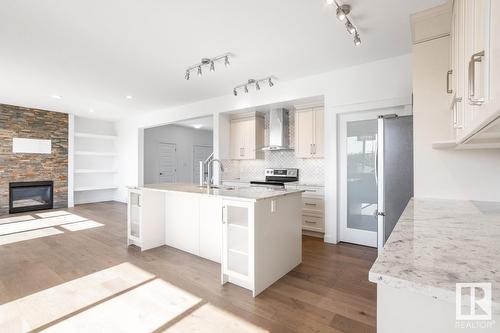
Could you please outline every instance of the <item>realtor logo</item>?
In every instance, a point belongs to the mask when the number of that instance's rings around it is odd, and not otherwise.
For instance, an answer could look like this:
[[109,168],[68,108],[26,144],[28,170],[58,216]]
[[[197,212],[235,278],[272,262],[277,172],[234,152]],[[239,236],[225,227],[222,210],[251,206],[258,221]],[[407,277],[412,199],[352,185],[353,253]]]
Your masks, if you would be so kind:
[[492,292],[491,283],[456,283],[456,320],[492,320]]

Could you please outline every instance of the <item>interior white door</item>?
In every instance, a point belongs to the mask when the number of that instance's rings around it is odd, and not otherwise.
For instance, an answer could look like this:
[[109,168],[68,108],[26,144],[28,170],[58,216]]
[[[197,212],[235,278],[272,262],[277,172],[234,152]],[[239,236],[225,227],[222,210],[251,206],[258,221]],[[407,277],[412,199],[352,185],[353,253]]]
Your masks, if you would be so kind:
[[377,134],[378,136],[377,116],[388,113],[378,110],[370,112],[360,112],[340,116],[339,146],[340,158],[340,173],[339,177],[340,191],[340,241],[375,247],[377,246],[377,230],[378,226],[376,216],[378,196],[378,190],[376,178]]
[[159,143],[158,147],[159,163],[159,183],[172,183],[176,181],[176,166],[177,162],[176,157],[176,144],[168,143]]
[[[197,145],[193,145],[193,175],[192,182],[194,183],[198,183],[199,179],[199,175],[200,169],[199,163],[200,161],[204,161],[212,154],[213,150],[213,146]],[[208,171],[205,171],[205,177],[208,176],[206,175]]]

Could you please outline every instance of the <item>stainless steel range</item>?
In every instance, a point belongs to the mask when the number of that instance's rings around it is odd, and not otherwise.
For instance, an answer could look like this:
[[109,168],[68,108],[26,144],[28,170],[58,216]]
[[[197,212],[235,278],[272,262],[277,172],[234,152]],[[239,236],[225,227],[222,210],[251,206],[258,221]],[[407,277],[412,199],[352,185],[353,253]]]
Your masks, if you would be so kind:
[[251,186],[257,186],[279,188],[285,188],[285,183],[296,182],[299,180],[299,170],[294,168],[270,168],[265,170],[265,181],[250,181]]

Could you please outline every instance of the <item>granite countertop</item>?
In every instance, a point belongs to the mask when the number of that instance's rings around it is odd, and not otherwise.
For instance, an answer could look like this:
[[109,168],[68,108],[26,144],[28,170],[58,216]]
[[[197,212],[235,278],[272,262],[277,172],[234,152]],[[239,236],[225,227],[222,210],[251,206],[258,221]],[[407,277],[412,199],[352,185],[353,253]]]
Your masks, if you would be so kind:
[[300,193],[304,192],[302,190],[280,189],[271,189],[263,187],[236,187],[233,189],[211,189],[209,192],[206,187],[200,187],[194,184],[180,183],[164,183],[160,184],[152,184],[146,185],[140,188],[161,191],[172,191],[207,195],[214,196],[218,196],[230,199],[254,201],[287,195]]
[[382,253],[374,263],[369,273],[369,281],[422,294],[446,301],[455,302],[456,283],[492,282],[492,297],[495,312],[499,311],[500,299],[500,203],[433,199],[411,199],[387,242]]

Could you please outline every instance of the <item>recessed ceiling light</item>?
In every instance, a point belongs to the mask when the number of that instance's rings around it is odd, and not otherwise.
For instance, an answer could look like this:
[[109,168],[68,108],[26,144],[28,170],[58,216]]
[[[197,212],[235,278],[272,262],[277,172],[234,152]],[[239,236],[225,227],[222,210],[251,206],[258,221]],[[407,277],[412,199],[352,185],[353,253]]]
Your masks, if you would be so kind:
[[134,98],[130,95],[125,96],[126,99],[130,99]]
[[92,109],[89,109],[90,114],[91,113],[94,113],[94,109],[90,108]]
[[334,0],[326,0],[326,2],[328,5],[332,5],[334,2]]
[[197,124],[192,126],[196,129],[199,129],[203,126],[199,124]]
[[51,95],[51,98],[57,99],[61,99],[62,97],[59,95]]

